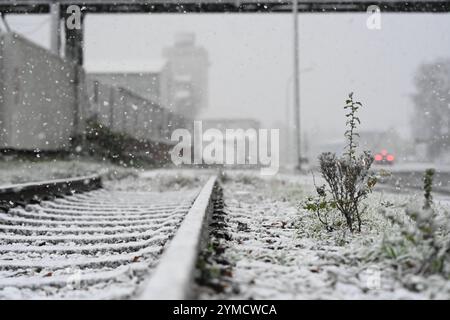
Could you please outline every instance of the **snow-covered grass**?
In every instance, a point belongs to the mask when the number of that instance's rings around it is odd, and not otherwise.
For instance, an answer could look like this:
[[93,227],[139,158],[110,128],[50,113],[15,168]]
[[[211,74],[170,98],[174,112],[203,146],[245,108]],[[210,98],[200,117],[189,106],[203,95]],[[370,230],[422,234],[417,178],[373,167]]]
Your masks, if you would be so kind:
[[[363,218],[362,232],[352,234],[344,227],[333,232],[327,232],[311,213],[298,208],[298,202],[304,200],[307,195],[313,192],[312,187],[308,182],[308,178],[298,177],[259,178],[256,174],[229,172],[223,180],[226,221],[224,229],[232,238],[228,240],[219,239],[225,249],[223,253],[208,262],[210,271],[216,269],[224,290],[218,293],[211,289],[203,287],[200,291],[200,298],[281,299],[445,299],[450,299],[450,281],[441,274],[421,275],[412,273],[404,269],[401,262],[382,255],[384,239],[388,239],[399,233],[399,228],[388,220],[380,209],[390,210],[399,216],[405,217],[405,206],[422,206],[421,195],[401,195],[376,191],[367,199],[368,208]],[[231,271],[220,272],[224,261],[232,266]],[[448,207],[448,202],[437,203],[440,213]]]

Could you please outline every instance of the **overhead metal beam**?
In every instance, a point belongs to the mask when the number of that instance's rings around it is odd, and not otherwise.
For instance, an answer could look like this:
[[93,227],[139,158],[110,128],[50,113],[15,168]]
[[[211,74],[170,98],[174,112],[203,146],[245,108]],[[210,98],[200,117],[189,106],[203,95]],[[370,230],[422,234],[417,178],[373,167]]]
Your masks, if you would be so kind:
[[[63,9],[70,5],[79,5],[85,13],[201,13],[275,13],[279,12],[284,13],[292,12],[292,1],[287,0],[220,0],[102,0],[60,0]],[[437,13],[450,12],[450,0],[443,1],[427,0],[402,1],[392,0],[373,1],[363,0],[298,0],[298,12],[326,13],[331,12],[366,12],[368,5],[378,5],[382,12],[422,12]],[[56,1],[51,0],[0,0],[0,12],[20,14],[25,13],[50,13],[50,5]]]

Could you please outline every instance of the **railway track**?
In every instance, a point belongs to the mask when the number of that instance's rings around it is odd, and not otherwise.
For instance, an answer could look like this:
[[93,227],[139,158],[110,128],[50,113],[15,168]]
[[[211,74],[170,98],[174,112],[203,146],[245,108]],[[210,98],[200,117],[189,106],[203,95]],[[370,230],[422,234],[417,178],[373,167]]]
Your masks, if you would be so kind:
[[[161,277],[167,277],[164,271],[157,268],[158,264],[173,265],[173,256],[184,256],[174,267],[181,277],[175,285],[168,283],[172,291],[166,295],[178,298],[184,298],[191,280],[206,215],[215,179],[211,178],[202,190],[162,192],[135,192],[100,189],[58,197],[36,203],[9,208],[6,212],[0,212],[0,298],[47,298],[104,299],[137,298],[144,293],[148,297],[156,298],[160,293],[164,295],[166,288],[148,282],[155,270]],[[174,246],[170,245],[173,237]],[[16,195],[19,199],[20,189]]]
[[[178,299],[195,298],[193,279],[200,250],[207,241],[213,210],[219,197],[216,191],[216,178],[212,175],[204,185],[195,185],[181,191],[144,191],[143,187],[147,180],[132,181],[134,187],[132,192],[127,184],[116,187],[103,186],[100,177],[93,176],[69,180],[64,180],[0,188],[0,200],[3,205],[0,209],[0,299]],[[392,175],[381,187],[389,190],[399,183],[409,190],[420,183],[420,175]],[[438,175],[437,180],[441,185],[446,176]]]

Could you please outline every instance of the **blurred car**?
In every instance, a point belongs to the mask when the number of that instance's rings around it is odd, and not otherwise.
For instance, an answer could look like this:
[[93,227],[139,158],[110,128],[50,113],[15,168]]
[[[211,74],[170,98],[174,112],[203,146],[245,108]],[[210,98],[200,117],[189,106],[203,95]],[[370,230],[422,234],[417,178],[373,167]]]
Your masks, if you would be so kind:
[[381,152],[374,155],[374,163],[378,165],[393,165],[395,160],[395,159],[394,155],[387,152],[387,150],[381,150]]

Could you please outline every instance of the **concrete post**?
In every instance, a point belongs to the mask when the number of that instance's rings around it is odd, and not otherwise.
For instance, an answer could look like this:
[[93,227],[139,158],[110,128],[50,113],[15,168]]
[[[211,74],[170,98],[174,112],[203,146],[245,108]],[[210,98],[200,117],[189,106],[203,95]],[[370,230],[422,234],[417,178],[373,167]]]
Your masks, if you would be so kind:
[[301,171],[301,139],[300,116],[300,97],[299,88],[300,84],[299,71],[299,48],[298,25],[298,0],[293,0],[293,35],[294,37],[293,42],[294,74],[294,123],[296,131],[294,142],[295,141],[296,146],[298,166],[297,169]]
[[59,56],[60,55],[61,41],[61,20],[60,5],[57,1],[56,3],[52,3],[50,6],[51,20],[51,51],[55,54]]
[[66,13],[68,17],[66,17],[64,25],[65,25],[65,46],[64,50],[66,59],[73,62],[75,66],[75,74],[74,85],[76,101],[75,106],[75,130],[74,134],[78,141],[73,141],[76,145],[84,143],[85,133],[85,121],[84,117],[86,105],[85,105],[88,101],[85,96],[86,95],[85,88],[85,81],[84,72],[82,68],[83,64],[83,45],[84,15],[80,14],[80,24],[77,26],[71,25],[68,21],[70,13]]

